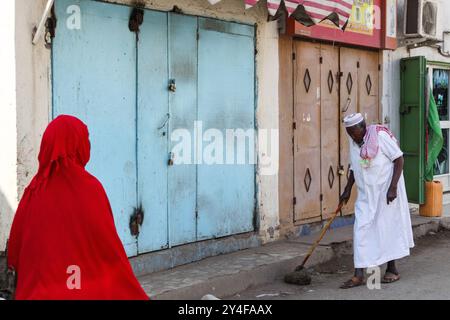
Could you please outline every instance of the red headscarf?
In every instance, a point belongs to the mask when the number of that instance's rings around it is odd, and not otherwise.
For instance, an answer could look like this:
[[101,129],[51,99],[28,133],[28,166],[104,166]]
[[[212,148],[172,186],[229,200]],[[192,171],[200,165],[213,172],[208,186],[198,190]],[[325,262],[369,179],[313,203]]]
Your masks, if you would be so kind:
[[60,300],[65,299],[108,299],[115,300],[148,299],[133,273],[122,244],[117,234],[109,201],[101,183],[84,169],[90,158],[90,146],[88,130],[85,124],[75,117],[67,116],[59,116],[49,124],[42,139],[39,157],[39,170],[22,197],[13,222],[8,245],[8,265],[17,272],[16,299]]

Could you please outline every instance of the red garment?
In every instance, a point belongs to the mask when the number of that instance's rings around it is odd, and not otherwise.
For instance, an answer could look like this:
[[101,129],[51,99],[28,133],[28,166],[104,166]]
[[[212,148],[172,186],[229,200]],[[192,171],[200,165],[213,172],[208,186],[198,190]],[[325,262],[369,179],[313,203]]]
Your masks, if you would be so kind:
[[16,299],[60,300],[71,299],[87,300],[92,299],[125,300],[149,299],[134,275],[122,244],[117,234],[109,201],[101,183],[84,169],[90,158],[90,146],[88,130],[85,124],[75,117],[67,116],[60,116],[50,123],[43,136],[39,156],[39,170],[26,190],[21,200],[13,222],[9,240],[8,261],[9,267],[15,269],[17,274]]

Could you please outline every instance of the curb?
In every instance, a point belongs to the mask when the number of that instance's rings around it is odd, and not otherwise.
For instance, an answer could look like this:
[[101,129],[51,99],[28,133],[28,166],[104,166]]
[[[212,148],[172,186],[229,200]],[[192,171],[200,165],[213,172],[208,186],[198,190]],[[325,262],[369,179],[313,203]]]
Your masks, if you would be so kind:
[[[255,286],[261,285],[272,282],[276,280],[295,269],[302,261],[304,256],[302,255],[292,259],[286,260],[257,267],[253,269],[240,272],[232,275],[215,277],[193,285],[175,290],[170,290],[150,297],[153,300],[200,300],[204,295],[211,294],[220,298],[231,296]],[[310,265],[315,265],[326,262],[332,259],[334,255],[333,250],[329,247],[317,248],[314,258],[312,255]]]

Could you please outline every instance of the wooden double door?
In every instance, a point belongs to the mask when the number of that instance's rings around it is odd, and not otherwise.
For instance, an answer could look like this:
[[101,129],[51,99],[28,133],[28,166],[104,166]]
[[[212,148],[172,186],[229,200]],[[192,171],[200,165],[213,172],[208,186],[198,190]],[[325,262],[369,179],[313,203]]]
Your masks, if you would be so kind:
[[[293,47],[294,66],[293,70],[294,88],[293,150],[294,162],[294,223],[307,223],[328,218],[334,211],[337,206],[339,197],[347,182],[349,173],[348,146],[348,138],[341,120],[347,115],[359,111],[365,116],[367,124],[379,122],[379,52],[300,41],[295,41]],[[343,210],[343,214],[353,213],[353,207],[356,196],[356,189],[354,188],[351,200]]]

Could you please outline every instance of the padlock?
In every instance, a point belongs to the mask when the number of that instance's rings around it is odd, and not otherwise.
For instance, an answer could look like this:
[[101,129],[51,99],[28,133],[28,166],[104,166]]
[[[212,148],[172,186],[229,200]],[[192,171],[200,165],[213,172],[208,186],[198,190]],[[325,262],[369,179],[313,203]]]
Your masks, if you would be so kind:
[[169,87],[169,91],[174,92],[176,92],[176,84],[174,79],[172,79],[171,81],[170,79]]

